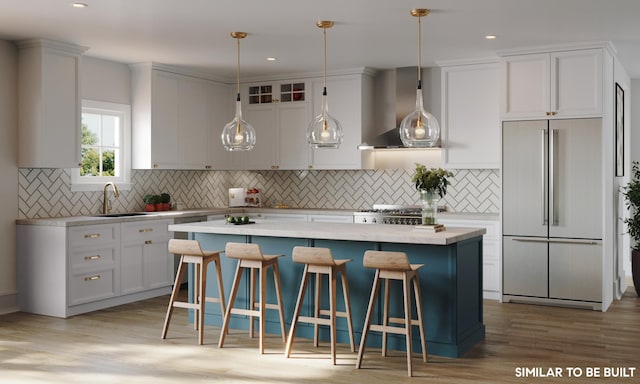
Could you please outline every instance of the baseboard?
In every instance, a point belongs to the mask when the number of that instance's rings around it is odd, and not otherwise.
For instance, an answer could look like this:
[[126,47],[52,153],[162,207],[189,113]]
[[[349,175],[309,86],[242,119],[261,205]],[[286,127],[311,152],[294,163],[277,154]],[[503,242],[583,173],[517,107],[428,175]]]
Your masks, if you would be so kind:
[[18,305],[18,301],[17,292],[15,293],[4,294],[0,295],[0,315],[5,314],[17,312],[19,311]]
[[492,291],[483,291],[483,299],[488,299],[492,300],[501,301],[502,296],[500,292]]

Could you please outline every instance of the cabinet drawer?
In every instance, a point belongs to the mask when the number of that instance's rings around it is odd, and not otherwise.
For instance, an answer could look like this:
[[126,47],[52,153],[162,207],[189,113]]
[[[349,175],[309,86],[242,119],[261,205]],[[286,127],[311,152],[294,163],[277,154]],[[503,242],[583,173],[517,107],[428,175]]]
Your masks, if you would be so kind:
[[97,268],[102,268],[109,267],[114,265],[117,252],[115,248],[108,248],[99,248],[77,251],[71,250],[69,254],[69,266],[72,271],[93,271]]
[[122,238],[122,242],[142,240],[153,238],[170,238],[171,234],[168,230],[168,226],[173,222],[170,220],[154,220],[152,221],[130,222],[121,224]]
[[69,305],[74,305],[101,300],[117,296],[115,276],[114,269],[106,269],[87,273],[72,274],[69,280]]
[[70,250],[80,247],[91,247],[109,244],[118,242],[119,238],[119,224],[109,224],[107,225],[92,225],[70,228],[68,234]]

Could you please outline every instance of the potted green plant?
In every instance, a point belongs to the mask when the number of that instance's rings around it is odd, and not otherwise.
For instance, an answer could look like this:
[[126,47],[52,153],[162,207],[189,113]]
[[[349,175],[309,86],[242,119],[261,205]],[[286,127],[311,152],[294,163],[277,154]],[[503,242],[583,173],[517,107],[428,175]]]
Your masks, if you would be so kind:
[[422,225],[433,225],[437,224],[437,202],[446,195],[449,182],[448,177],[454,177],[452,172],[439,168],[428,168],[424,165],[416,163],[415,172],[411,180],[415,185],[416,190],[420,192],[420,198],[422,202]]
[[632,249],[631,256],[633,283],[638,296],[640,296],[640,167],[638,161],[632,162],[632,177],[629,183],[623,189],[623,194],[625,198],[625,204],[631,215],[630,217],[624,219],[627,228],[627,232],[630,236],[632,240]]
[[166,193],[161,193],[160,198],[160,202],[162,205],[162,209],[163,211],[167,211],[170,210],[170,202],[171,198],[170,194]]
[[144,210],[147,212],[151,212],[156,211],[156,204],[157,200],[155,195],[148,194],[143,197],[143,200],[145,204]]

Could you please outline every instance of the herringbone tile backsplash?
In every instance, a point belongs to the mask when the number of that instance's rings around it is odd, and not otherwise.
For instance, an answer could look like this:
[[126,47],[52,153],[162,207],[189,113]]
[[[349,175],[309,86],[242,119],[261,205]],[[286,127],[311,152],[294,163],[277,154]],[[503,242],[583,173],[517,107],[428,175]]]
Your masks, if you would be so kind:
[[[365,209],[376,203],[410,205],[419,203],[419,196],[411,182],[412,170],[294,171],[189,171],[140,170],[132,172],[133,188],[128,191],[122,191],[119,198],[111,197],[113,212],[139,211],[143,209],[142,197],[146,194],[170,193],[173,201],[182,201],[187,208],[227,207],[227,189],[233,187],[254,187],[260,190],[264,206],[272,206],[275,202],[285,203],[292,207],[309,208]],[[102,192],[72,192],[70,186],[70,169],[19,169],[19,218],[36,218],[73,216],[97,214],[101,211]],[[439,204],[445,204],[450,211],[494,213],[499,212],[500,183],[498,170],[455,170],[447,195]]]

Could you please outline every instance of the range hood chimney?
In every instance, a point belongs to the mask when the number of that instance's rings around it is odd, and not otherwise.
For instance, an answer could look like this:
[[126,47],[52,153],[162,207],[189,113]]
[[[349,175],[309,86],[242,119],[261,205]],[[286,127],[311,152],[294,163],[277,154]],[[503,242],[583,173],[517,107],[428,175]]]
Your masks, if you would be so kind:
[[[417,66],[407,67],[396,68],[392,70],[390,75],[395,77],[394,81],[388,81],[392,84],[381,86],[385,88],[382,92],[389,96],[389,102],[382,107],[382,115],[377,120],[386,122],[395,121],[395,127],[387,130],[380,134],[370,139],[358,146],[359,149],[400,148],[405,148],[400,138],[399,129],[401,122],[405,116],[414,111],[416,102]],[[430,81],[423,76],[423,92],[427,91],[432,94]],[[428,104],[432,97],[424,97]]]

